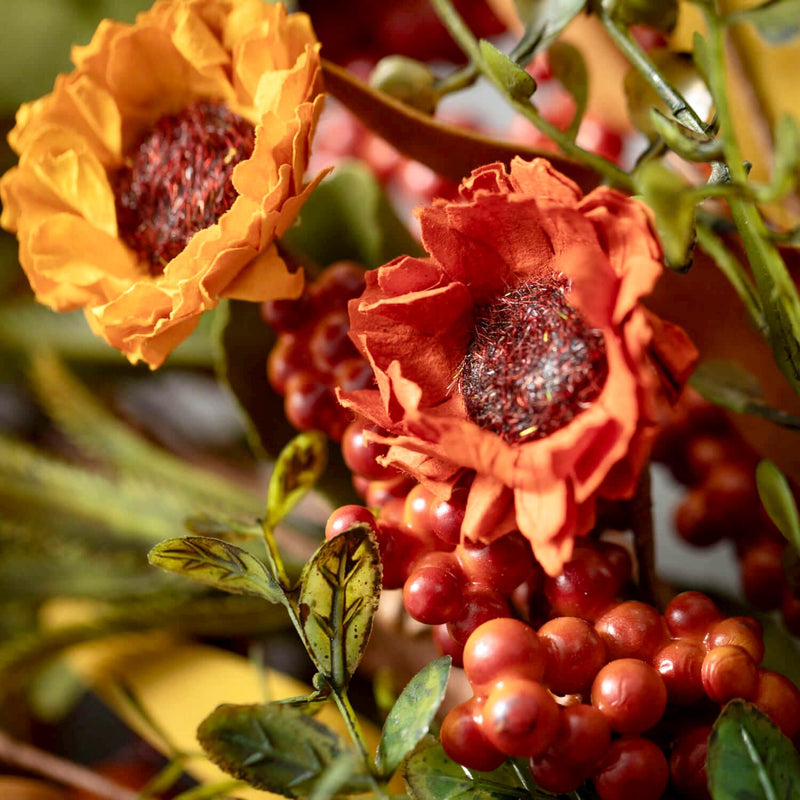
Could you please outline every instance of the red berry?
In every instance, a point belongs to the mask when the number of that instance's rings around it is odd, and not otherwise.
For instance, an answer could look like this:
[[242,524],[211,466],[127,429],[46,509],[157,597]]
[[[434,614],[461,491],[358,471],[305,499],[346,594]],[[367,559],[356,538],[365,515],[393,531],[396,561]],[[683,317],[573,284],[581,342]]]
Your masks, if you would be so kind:
[[363,291],[365,283],[364,269],[355,262],[346,260],[333,263],[326,268],[307,288],[309,298],[318,312],[324,313],[334,310],[345,309],[348,301],[360,295]]
[[498,750],[512,756],[529,757],[543,753],[552,743],[558,731],[560,722],[560,710],[550,693],[538,682],[510,677],[494,687],[487,697],[483,715],[483,729],[487,737]]
[[508,677],[521,678],[537,682],[541,681],[545,673],[547,653],[535,631],[525,623],[511,618],[497,618],[485,622],[472,633],[464,648],[464,667],[466,675],[476,694],[486,694],[495,683]]
[[377,460],[388,452],[388,446],[367,439],[364,435],[365,431],[375,431],[374,427],[365,425],[364,421],[357,419],[349,424],[345,430],[341,442],[343,459],[348,467],[353,473],[364,476],[372,480],[383,480],[397,476],[397,471],[391,467],[382,466]]
[[800,692],[794,684],[785,677],[775,672],[763,669],[759,671],[756,692],[753,700],[760,710],[769,716],[788,738],[794,739],[800,731]]
[[325,538],[329,540],[356,524],[364,524],[369,526],[373,531],[377,538],[378,532],[378,524],[373,514],[366,507],[355,505],[346,505],[340,507],[333,511],[326,522],[325,533]]
[[461,615],[448,623],[448,630],[455,641],[464,646],[473,632],[482,624],[492,619],[510,616],[510,610],[506,601],[497,593],[484,586],[472,584],[466,588],[463,595],[463,606]]
[[706,759],[709,738],[712,728],[709,724],[683,730],[678,734],[672,749],[669,765],[672,783],[687,800],[711,800],[707,782]]
[[488,771],[498,768],[505,760],[505,756],[489,741],[484,732],[482,721],[482,702],[474,698],[450,710],[444,719],[440,731],[441,744],[446,754],[453,760],[469,769]]
[[400,505],[400,514],[397,521],[401,521],[405,498],[409,492],[416,484],[413,479],[400,473],[392,469],[393,477],[383,480],[369,481],[364,495],[367,505],[381,509],[383,515],[383,509],[391,502],[399,499],[403,501]]
[[373,370],[367,361],[359,355],[341,360],[336,364],[333,373],[333,385],[345,391],[355,391],[374,387],[375,381]]
[[667,698],[666,688],[660,675],[654,668],[642,661],[635,659],[626,658],[612,661],[600,670],[592,685],[591,696],[592,704],[603,713],[613,730],[622,733],[640,733],[654,726],[661,718],[665,710]]
[[747,548],[740,560],[740,564],[744,594],[752,605],[759,610],[768,610],[780,607],[785,580],[782,560],[785,547],[784,543],[771,539],[762,539]]
[[303,326],[309,319],[312,310],[306,293],[303,293],[300,297],[294,300],[277,300],[264,302],[261,306],[261,312],[263,320],[278,332],[293,331]]
[[431,528],[430,509],[435,497],[432,492],[421,484],[417,484],[408,493],[404,502],[403,523],[413,530],[418,537],[428,540],[433,536]]
[[549,621],[539,628],[538,634],[548,652],[548,663],[545,679],[547,686],[557,694],[564,695],[584,692],[590,687],[597,673],[607,661],[607,653],[605,644],[600,636],[588,622],[576,617],[559,617]]
[[351,414],[339,405],[330,387],[317,375],[310,373],[296,373],[287,380],[284,408],[287,420],[298,430],[320,430],[336,440],[341,436]]
[[383,569],[383,588],[389,590],[402,588],[416,562],[424,551],[423,543],[395,524],[390,523],[380,519],[377,536]]
[[332,372],[343,360],[357,357],[357,352],[349,336],[349,317],[344,309],[329,311],[317,321],[310,334],[308,346],[315,367],[323,373]]
[[688,591],[677,595],[667,606],[664,615],[669,632],[675,637],[702,641],[706,635],[710,626],[722,619],[722,614],[712,600],[702,593],[694,591]]
[[526,579],[535,566],[530,544],[521,533],[514,531],[499,538],[487,545],[466,542],[458,546],[455,551],[464,571],[473,582],[486,584],[502,594],[511,594],[516,587]]
[[595,624],[595,628],[606,643],[609,660],[627,657],[649,661],[666,640],[667,636],[666,626],[663,619],[656,609],[649,605],[636,601],[626,601],[610,609],[598,618]]
[[698,644],[687,640],[675,640],[663,647],[652,660],[652,664],[661,676],[665,684],[669,701],[678,705],[688,705],[700,700],[705,696],[701,675],[702,665],[705,655],[703,648]]
[[592,547],[577,546],[574,551],[572,559],[564,565],[562,572],[558,576],[545,578],[544,591],[551,606],[554,616],[576,616],[592,621],[602,614],[613,602],[620,587],[617,577],[604,557]]
[[421,558],[414,567],[404,585],[403,594],[404,606],[411,617],[422,623],[436,625],[448,622],[460,613],[462,605],[462,589],[464,578],[454,558],[446,553],[433,553]]
[[702,682],[707,695],[713,701],[723,703],[735,698],[750,699],[755,695],[758,679],[758,668],[748,653],[740,647],[733,645],[722,645],[708,652],[703,661],[701,672]]
[[705,639],[705,646],[708,651],[724,645],[735,645],[745,650],[756,665],[760,663],[764,654],[764,649],[762,627],[758,621],[750,617],[732,617],[723,620],[712,626]]
[[267,377],[272,388],[281,396],[285,396],[289,379],[296,374],[307,372],[311,367],[311,360],[307,347],[307,339],[303,336],[291,334],[282,334],[278,338],[267,359]]
[[463,667],[463,655],[464,647],[456,642],[451,636],[446,625],[437,625],[432,627],[432,637],[434,644],[441,655],[449,655],[452,659],[453,666],[458,667]]
[[466,488],[460,487],[455,489],[449,499],[435,499],[430,505],[430,519],[432,532],[446,544],[454,546],[459,544],[461,536],[461,526],[464,518],[468,493]]
[[616,578],[620,587],[624,585],[631,580],[633,567],[630,553],[627,548],[614,542],[606,541],[598,541],[596,544],[597,551],[601,554],[608,564]]
[[660,800],[667,787],[669,779],[669,767],[665,756],[657,746],[648,740],[636,737],[620,739],[612,743],[607,754],[593,780],[595,788],[602,800]]
[[560,730],[551,748],[550,752],[574,765],[592,766],[605,756],[611,741],[611,729],[605,717],[599,710],[588,704],[578,703],[562,709]]
[[532,757],[529,761],[529,768],[533,779],[537,786],[546,791],[556,793],[569,793],[581,786],[588,776],[588,769],[580,768],[568,761],[560,759],[549,751],[540,756]]

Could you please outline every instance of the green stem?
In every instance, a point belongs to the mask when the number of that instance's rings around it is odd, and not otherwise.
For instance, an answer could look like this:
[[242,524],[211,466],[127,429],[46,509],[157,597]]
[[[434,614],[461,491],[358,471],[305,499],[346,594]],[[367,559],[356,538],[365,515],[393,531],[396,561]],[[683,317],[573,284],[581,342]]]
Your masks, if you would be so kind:
[[633,190],[633,182],[629,174],[606,159],[580,147],[562,131],[544,119],[530,102],[520,100],[510,95],[506,87],[497,79],[484,60],[477,40],[449,0],[431,0],[432,5],[448,31],[479,72],[490,81],[516,111],[527,118],[542,132],[557,144],[566,155],[573,157],[602,175],[611,183],[623,189]]
[[288,592],[291,588],[291,584],[281,555],[277,545],[272,526],[268,525],[266,521],[262,521],[261,525],[265,542],[269,553],[269,563],[274,569],[275,573],[274,577],[283,589]]
[[476,81],[479,75],[479,70],[473,62],[454,72],[437,82],[435,88],[440,96],[444,96],[472,86]]
[[[795,392],[800,396],[800,346],[794,332],[800,312],[800,301],[795,284],[789,275],[779,251],[769,237],[769,233],[756,206],[752,202],[732,195],[728,200],[728,205],[746,251],[768,327],[769,339],[776,362]],[[733,118],[726,89],[724,69],[724,27],[714,9],[703,7],[708,30],[709,79],[722,135],[723,148],[730,176],[735,183],[747,183],[747,171],[733,126]]]

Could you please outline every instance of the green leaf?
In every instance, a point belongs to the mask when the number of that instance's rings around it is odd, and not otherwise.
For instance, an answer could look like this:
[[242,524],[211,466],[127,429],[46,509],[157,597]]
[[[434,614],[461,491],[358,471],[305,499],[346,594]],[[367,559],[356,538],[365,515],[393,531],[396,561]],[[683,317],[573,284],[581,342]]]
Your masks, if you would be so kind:
[[526,100],[536,91],[536,82],[530,74],[507,55],[486,40],[480,39],[479,44],[480,52],[486,66],[495,79],[503,86],[510,96],[518,100]]
[[285,602],[285,596],[279,585],[273,578],[264,563],[246,550],[221,540],[203,537],[186,537],[166,540],[152,548],[148,555],[150,563],[163,569],[183,575],[226,592],[251,595],[261,597],[273,603]]
[[711,83],[709,77],[711,67],[707,41],[698,30],[693,33],[692,52],[692,58],[695,67],[700,77],[707,86]]
[[259,519],[237,519],[226,517],[222,518],[205,514],[197,514],[186,519],[184,525],[188,531],[198,536],[229,540],[249,540],[262,537],[263,532]]
[[[339,736],[315,719],[290,706],[278,704],[260,705],[222,705],[210,714],[198,727],[198,740],[211,759],[226,772],[259,789],[275,792],[287,797],[308,797],[316,783],[347,750]],[[365,791],[369,786],[365,778],[354,775],[341,784],[341,790],[352,792]]]
[[391,776],[406,756],[413,750],[426,734],[444,697],[452,660],[449,656],[443,656],[428,664],[410,680],[392,708],[384,724],[376,758],[376,763],[382,774],[387,777]]
[[745,413],[752,403],[760,403],[763,399],[763,392],[757,379],[737,362],[722,359],[702,361],[695,370],[690,380],[691,386],[710,402],[737,413]]
[[800,34],[800,0],[771,0],[761,5],[748,9],[735,12],[727,16],[724,20],[729,24],[745,22],[755,26],[759,33],[769,44],[776,45],[786,44]]
[[[442,123],[387,96],[370,88],[345,69],[323,59],[322,64],[326,90],[352,112],[369,128],[410,159],[421,162],[437,173],[453,181],[459,181],[480,166],[497,161],[507,164],[517,155],[528,159],[545,155],[557,169],[572,179],[586,192],[600,184],[600,177],[597,172],[573,160],[515,143],[504,142],[484,135]],[[329,239],[336,240],[338,233],[333,224],[320,224],[319,231]],[[307,213],[310,204],[323,186],[323,182],[304,205],[303,212]],[[337,219],[341,219],[334,209],[330,209]],[[402,250],[412,255],[418,251]],[[551,6],[564,5],[552,1]],[[317,248],[324,247],[321,241]],[[353,198],[346,198],[349,204]],[[511,57],[517,59],[516,52]],[[300,224],[304,224],[302,214]]]
[[772,461],[765,459],[759,462],[756,469],[756,480],[758,492],[762,503],[770,518],[787,540],[793,545],[796,550],[800,550],[800,518],[795,500],[790,486],[785,476]]
[[283,448],[279,455],[270,478],[267,496],[267,526],[272,529],[284,518],[307,492],[312,489],[324,472],[327,460],[327,440],[323,434],[312,431],[299,434]]
[[421,255],[420,247],[397,217],[380,184],[370,169],[361,162],[353,160],[339,165],[332,175],[322,181],[303,206],[297,223],[284,235],[283,240],[290,246],[323,266],[341,259],[352,259],[368,268],[377,267],[402,254]]
[[732,700],[725,708],[715,723],[709,742],[707,761],[707,770],[712,800],[786,800],[800,796],[800,755],[791,742],[768,718],[753,705],[739,700]]
[[770,189],[770,195],[776,199],[783,197],[793,189],[797,182],[797,175],[800,164],[800,131],[796,122],[793,117],[786,115],[779,120],[775,131],[774,166]]
[[322,545],[305,567],[301,580],[299,599],[299,612],[309,654],[319,670],[337,691],[345,687],[360,661],[371,631],[373,616],[378,605],[381,577],[381,564],[378,548],[372,533],[367,526],[355,526]]
[[662,137],[669,148],[682,158],[694,162],[706,162],[721,158],[723,149],[721,139],[701,136],[682,125],[676,120],[668,117],[655,107],[650,110],[651,121],[657,133]]
[[685,272],[690,268],[693,258],[695,239],[695,201],[688,191],[688,187],[680,177],[657,161],[647,161],[634,174],[635,184],[643,199],[652,208],[656,228],[663,248],[666,266],[676,271]]
[[218,379],[230,389],[244,415],[250,446],[257,456],[263,458],[276,455],[296,432],[285,418],[283,398],[273,390],[267,378],[266,363],[276,337],[261,317],[258,304],[249,302],[229,300],[222,302],[215,313],[217,326],[215,366]]
[[581,52],[571,44],[559,41],[554,43],[550,48],[548,54],[549,63],[554,76],[575,101],[576,109],[566,134],[574,139],[581,124],[588,100],[589,77],[585,61]]
[[530,792],[522,786],[510,766],[505,765],[492,772],[469,771],[447,757],[439,743],[430,738],[423,743],[406,762],[404,774],[413,798],[419,800],[506,800],[553,799],[553,795],[537,790]]
[[524,27],[523,37],[513,50],[512,57],[518,60],[524,53],[525,58],[530,58],[538,52],[546,50],[558,37],[564,29],[586,6],[586,0],[513,0],[517,13]]

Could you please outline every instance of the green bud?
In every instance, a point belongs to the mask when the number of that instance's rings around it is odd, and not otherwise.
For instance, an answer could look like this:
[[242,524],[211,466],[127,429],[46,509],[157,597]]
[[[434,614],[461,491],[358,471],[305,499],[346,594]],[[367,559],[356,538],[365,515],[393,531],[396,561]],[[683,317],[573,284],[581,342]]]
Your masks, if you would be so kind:
[[627,27],[634,25],[647,25],[664,32],[672,32],[677,20],[678,4],[677,0],[602,0],[602,8],[614,21]]
[[432,114],[435,110],[440,96],[434,86],[436,78],[426,65],[413,59],[402,56],[392,55],[381,59],[375,67],[370,77],[370,86],[426,114]]

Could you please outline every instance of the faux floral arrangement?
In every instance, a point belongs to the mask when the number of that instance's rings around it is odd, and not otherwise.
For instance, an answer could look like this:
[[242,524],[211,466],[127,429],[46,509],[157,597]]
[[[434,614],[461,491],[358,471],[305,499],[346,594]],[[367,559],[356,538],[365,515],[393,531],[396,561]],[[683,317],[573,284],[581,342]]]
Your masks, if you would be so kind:
[[[455,0],[273,4],[262,0],[157,0],[128,23],[103,20],[46,96],[21,104],[7,134],[14,155],[0,181],[3,225],[19,246],[0,285],[0,338],[11,395],[22,401],[0,439],[0,599],[5,621],[0,624],[0,758],[17,776],[0,777],[3,796],[38,798],[410,797],[419,800],[570,797],[574,800],[772,800],[800,796],[800,654],[799,467],[793,438],[800,429],[800,298],[795,280],[800,152],[795,93],[776,96],[777,65],[800,60],[797,1]],[[48,750],[36,726],[103,742],[106,724],[79,714],[86,686],[129,725],[132,777]],[[737,554],[716,584],[657,575],[655,552],[670,536],[692,547]],[[671,529],[655,532],[650,485],[656,500],[684,484]],[[245,424],[215,440],[232,397]],[[476,90],[487,108],[448,103]],[[179,391],[158,390],[157,376],[173,374]],[[241,453],[245,436],[268,477]],[[287,652],[305,664],[284,672]],[[161,760],[139,781],[156,750]]]

